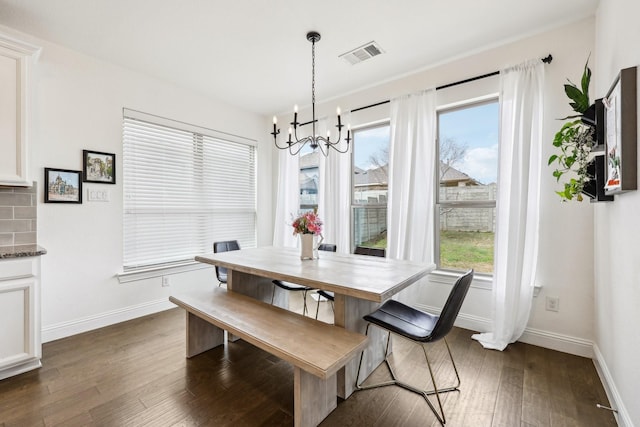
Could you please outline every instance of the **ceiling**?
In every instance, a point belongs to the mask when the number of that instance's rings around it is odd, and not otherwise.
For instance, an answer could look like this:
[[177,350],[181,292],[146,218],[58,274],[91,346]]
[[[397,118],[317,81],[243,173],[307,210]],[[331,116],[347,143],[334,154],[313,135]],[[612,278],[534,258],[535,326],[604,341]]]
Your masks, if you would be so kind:
[[[0,24],[71,48],[84,53],[210,96],[251,111],[266,115],[290,111],[295,103],[303,106],[310,104],[311,78],[311,45],[305,38],[309,30],[319,31],[323,38],[316,44],[316,95],[319,102],[446,61],[593,15],[599,0],[545,0],[525,1],[503,0],[401,0],[395,2],[380,0],[181,0],[0,0]],[[377,42],[385,53],[353,66],[337,56],[373,40]]]

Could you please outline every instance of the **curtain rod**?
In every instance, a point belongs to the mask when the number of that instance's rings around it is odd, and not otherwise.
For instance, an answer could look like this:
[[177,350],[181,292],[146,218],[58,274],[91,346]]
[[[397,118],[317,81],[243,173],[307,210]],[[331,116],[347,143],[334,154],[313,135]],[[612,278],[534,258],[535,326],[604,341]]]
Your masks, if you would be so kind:
[[[469,78],[451,83],[446,84],[436,87],[436,90],[440,90],[451,87],[467,83],[474,81],[479,80],[500,74],[500,71],[495,71],[493,72]],[[390,103],[390,100],[385,100],[365,106],[357,108],[350,110],[351,113],[367,109],[386,104]],[[547,64],[552,63],[553,57],[550,53],[549,55],[540,59],[543,63]],[[301,124],[299,125],[301,126],[310,124],[314,121],[309,121]]]
[[[489,73],[469,78],[451,83],[446,84],[436,87],[436,90],[440,90],[451,87],[467,83],[474,81],[479,80],[500,74],[500,71],[497,71]],[[385,104],[390,103],[390,100],[387,100],[379,102],[373,104],[357,108],[350,111],[351,113],[374,107]],[[546,57],[541,59],[542,62],[548,64],[552,62],[553,58],[551,54]]]

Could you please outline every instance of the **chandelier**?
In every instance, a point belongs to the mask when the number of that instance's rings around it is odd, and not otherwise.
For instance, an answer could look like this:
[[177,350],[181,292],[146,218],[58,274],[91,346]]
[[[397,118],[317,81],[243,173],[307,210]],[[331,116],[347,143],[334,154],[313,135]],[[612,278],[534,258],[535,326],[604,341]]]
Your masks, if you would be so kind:
[[[332,141],[330,131],[328,131],[326,137],[320,136],[316,134],[315,99],[315,43],[319,41],[321,37],[318,32],[312,31],[306,34],[306,39],[312,43],[312,121],[305,123],[298,122],[298,108],[296,104],[294,107],[294,117],[291,123],[288,132],[288,139],[284,146],[278,145],[277,136],[281,131],[277,128],[277,117],[273,116],[273,132],[274,142],[277,148],[282,149],[288,149],[291,155],[296,155],[308,144],[313,151],[319,148],[323,155],[327,156],[330,150],[333,149],[340,153],[345,153],[349,150],[350,136],[350,127],[347,125],[346,146],[343,148],[340,147],[341,137],[341,131],[344,126],[341,122],[340,107],[337,108],[337,124],[338,134],[336,139]],[[298,127],[311,123],[312,125],[312,131],[310,135],[299,139],[297,133]]]

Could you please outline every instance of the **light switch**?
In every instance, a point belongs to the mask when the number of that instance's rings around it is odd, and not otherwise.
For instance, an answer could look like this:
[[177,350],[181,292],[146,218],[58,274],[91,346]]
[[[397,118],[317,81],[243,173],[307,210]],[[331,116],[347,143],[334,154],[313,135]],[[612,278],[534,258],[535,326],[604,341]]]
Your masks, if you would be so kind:
[[95,189],[91,188],[87,190],[87,200],[93,202],[108,202],[110,199],[110,191],[106,189]]

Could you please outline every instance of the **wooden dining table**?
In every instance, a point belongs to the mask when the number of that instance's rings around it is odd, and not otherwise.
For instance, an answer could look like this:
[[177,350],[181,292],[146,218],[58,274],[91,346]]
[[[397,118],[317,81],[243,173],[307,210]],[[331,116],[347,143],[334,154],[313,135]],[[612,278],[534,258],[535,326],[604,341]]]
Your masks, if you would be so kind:
[[[413,262],[361,255],[321,252],[318,259],[301,261],[299,249],[270,247],[261,247],[197,256],[195,261],[228,268],[227,286],[229,291],[237,292],[271,303],[274,290],[272,280],[277,279],[304,285],[311,288],[334,292],[334,325],[364,334],[366,326],[363,316],[377,309],[381,304],[428,274],[435,268],[434,264]],[[386,335],[376,327],[369,331],[369,344],[360,373],[361,380],[367,377],[384,359]],[[336,395],[345,399],[351,395],[355,389],[356,378],[359,359],[350,361],[338,374]],[[276,287],[275,304],[288,309],[288,293]]]

